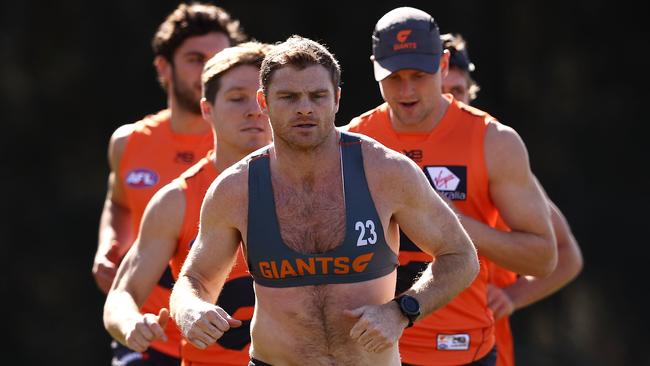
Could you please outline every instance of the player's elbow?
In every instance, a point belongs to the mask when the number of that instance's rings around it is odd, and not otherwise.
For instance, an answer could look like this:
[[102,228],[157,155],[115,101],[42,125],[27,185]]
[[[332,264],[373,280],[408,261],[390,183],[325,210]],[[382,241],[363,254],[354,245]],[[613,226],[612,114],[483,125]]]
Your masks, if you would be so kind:
[[118,329],[112,313],[112,301],[110,293],[106,300],[103,309],[103,325],[106,330],[112,337],[117,339],[119,334],[119,330]]
[[575,245],[568,247],[565,254],[563,252],[564,259],[566,271],[567,282],[572,280],[578,276],[582,271],[584,265],[584,261],[581,252],[578,247],[576,242]]
[[552,237],[545,240],[540,243],[539,254],[537,255],[538,261],[537,260],[538,265],[535,273],[531,273],[529,274],[538,277],[546,277],[555,271],[558,263],[558,252],[556,243],[555,239]]

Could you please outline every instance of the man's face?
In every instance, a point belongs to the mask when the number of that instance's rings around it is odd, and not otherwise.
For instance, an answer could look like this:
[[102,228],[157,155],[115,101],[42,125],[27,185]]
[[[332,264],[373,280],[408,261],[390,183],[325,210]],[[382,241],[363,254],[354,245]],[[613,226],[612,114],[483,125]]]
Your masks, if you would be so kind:
[[304,150],[310,150],[320,145],[334,130],[335,115],[338,110],[340,95],[340,88],[334,88],[329,71],[321,65],[313,65],[300,70],[290,66],[283,67],[275,71],[271,78],[266,97],[262,92],[258,92],[258,100],[264,111],[269,115],[273,131],[273,136],[276,144],[281,141],[293,148]]
[[456,67],[451,67],[448,72],[446,76],[442,81],[442,89],[443,93],[449,93],[453,95],[455,99],[459,100],[466,104],[470,104],[470,85],[469,78],[466,71],[463,70]]
[[173,57],[173,63],[171,66],[171,90],[178,106],[189,112],[200,115],[201,113],[200,105],[201,93],[201,75],[203,68],[205,62],[218,52],[231,45],[227,36],[221,32],[212,32],[204,35],[189,37],[176,50]]
[[423,122],[432,115],[436,100],[440,97],[441,93],[440,84],[440,71],[436,74],[431,74],[421,71],[413,69],[404,69],[395,72],[379,82],[380,86],[380,90],[384,100],[389,104],[397,123],[411,126],[419,124]]
[[270,143],[272,134],[268,118],[260,109],[256,99],[256,94],[259,87],[259,68],[252,65],[241,65],[227,71],[219,80],[219,88],[211,107],[206,110],[204,100],[204,116],[213,126],[217,135],[217,145],[221,148],[226,148],[239,154],[246,155]]

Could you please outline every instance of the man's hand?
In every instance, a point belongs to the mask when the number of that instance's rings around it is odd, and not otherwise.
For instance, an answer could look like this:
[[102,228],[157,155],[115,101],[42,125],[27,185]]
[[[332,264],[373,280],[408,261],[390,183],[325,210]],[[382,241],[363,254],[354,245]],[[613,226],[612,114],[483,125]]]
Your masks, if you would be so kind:
[[488,284],[488,305],[492,310],[494,315],[495,321],[505,316],[511,315],[514,311],[514,305],[511,299],[506,292],[502,289],[492,284]]
[[195,346],[200,349],[204,349],[215,342],[227,331],[231,328],[239,327],[242,323],[241,321],[233,318],[224,310],[221,307],[208,305],[202,309],[193,309],[185,315],[180,326],[183,334],[186,339]]
[[92,272],[96,282],[101,291],[105,294],[108,294],[109,290],[116,275],[117,269],[121,260],[119,253],[120,253],[120,246],[117,241],[113,240],[109,249],[105,255],[96,257],[93,266]]
[[344,310],[344,315],[357,320],[350,332],[350,337],[362,345],[366,351],[377,353],[381,352],[396,344],[404,329],[408,323],[408,319],[400,312],[397,302],[392,301],[382,305],[367,305],[351,310]]
[[166,308],[162,308],[158,315],[149,313],[142,315],[142,318],[135,323],[132,329],[126,332],[125,337],[127,347],[137,352],[144,352],[154,340],[168,341],[164,331],[165,328],[169,319],[169,312]]

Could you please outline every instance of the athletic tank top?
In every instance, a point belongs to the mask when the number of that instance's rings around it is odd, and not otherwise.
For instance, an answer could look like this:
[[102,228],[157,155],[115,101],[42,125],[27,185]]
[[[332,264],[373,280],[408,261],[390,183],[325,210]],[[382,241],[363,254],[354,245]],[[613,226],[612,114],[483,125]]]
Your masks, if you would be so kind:
[[[185,135],[173,133],[170,127],[170,110],[163,110],[154,115],[149,115],[134,124],[134,129],[129,137],[119,165],[118,177],[124,185],[126,198],[131,215],[133,228],[138,231],[146,205],[157,190],[177,177],[203,156],[212,148],[214,143],[211,130],[203,134],[197,135]],[[157,314],[162,307],[169,308],[169,298],[173,283],[170,269],[168,268],[143,305],[141,311],[145,313],[153,313]],[[181,335],[173,321],[169,321],[165,330],[168,337],[168,342],[155,341],[151,344],[152,348],[175,357],[179,357]]]
[[[494,227],[497,211],[489,196],[488,177],[484,154],[484,139],[486,128],[494,119],[486,113],[453,100],[450,95],[445,95],[452,103],[438,125],[431,132],[417,133],[403,133],[394,131],[390,119],[389,108],[386,103],[352,120],[348,126],[349,130],[370,136],[386,146],[408,156],[420,166],[434,188],[441,194],[449,198],[462,213]],[[404,331],[399,344],[403,362],[420,365],[457,365],[469,363],[482,357],[494,346],[494,322],[491,310],[487,306],[487,290],[488,270],[486,258],[480,257],[480,271],[471,285],[443,307]],[[397,293],[409,289],[416,277],[433,258],[420,250],[407,236],[401,233]]]
[[[255,301],[252,279],[249,274],[240,248],[235,264],[224,285],[217,303],[227,312],[237,319],[242,320],[243,324],[239,327],[230,329],[214,344],[203,350],[197,348],[183,338],[181,345],[181,357],[186,364],[193,363],[210,364],[228,366],[246,365],[249,361],[250,331],[250,322],[252,318]],[[205,194],[211,184],[219,173],[210,159],[211,152],[175,180],[185,196],[185,214],[176,251],[170,263],[175,281],[191,247],[198,234],[200,211]]]
[[249,270],[257,284],[269,287],[292,287],[313,285],[351,283],[366,281],[384,276],[394,271],[398,264],[397,256],[385,241],[383,228],[367,185],[361,149],[361,139],[341,132],[340,147],[344,192],[346,223],[346,232],[342,244],[330,251],[320,254],[305,254],[296,252],[284,243],[281,237],[272,188],[268,150],[261,154],[253,157],[249,160],[249,203],[248,210],[247,251]]

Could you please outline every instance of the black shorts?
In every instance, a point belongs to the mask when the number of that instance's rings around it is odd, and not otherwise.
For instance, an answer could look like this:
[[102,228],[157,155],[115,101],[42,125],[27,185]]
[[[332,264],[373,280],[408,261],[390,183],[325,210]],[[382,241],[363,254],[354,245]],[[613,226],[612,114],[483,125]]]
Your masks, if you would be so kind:
[[[465,365],[466,366],[495,366],[496,364],[497,353],[496,350],[496,346],[494,346],[484,357],[478,360]],[[404,363],[402,363],[402,366],[412,366],[412,365]]]
[[112,366],[181,366],[181,360],[151,348],[148,349],[144,352],[138,352],[134,351],[114,340],[111,343],[111,348],[113,356],[111,363]]
[[255,358],[251,358],[251,359],[248,364],[248,366],[273,366],[269,364],[262,361],[256,360]]

